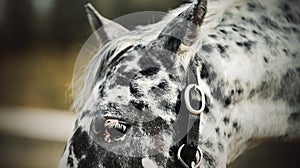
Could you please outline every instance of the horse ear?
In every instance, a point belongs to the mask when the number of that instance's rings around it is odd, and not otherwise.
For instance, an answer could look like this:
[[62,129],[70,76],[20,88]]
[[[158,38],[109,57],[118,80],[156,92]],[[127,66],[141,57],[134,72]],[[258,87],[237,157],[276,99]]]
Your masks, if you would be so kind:
[[196,0],[193,4],[184,11],[181,13],[176,17],[169,23],[167,25],[161,32],[158,38],[158,39],[162,44],[163,42],[163,46],[168,48],[171,44],[173,52],[176,52],[181,44],[183,44],[187,46],[190,46],[195,43],[198,39],[200,35],[199,34],[201,25],[203,22],[206,13],[207,5],[207,0]]
[[121,25],[106,18],[100,15],[98,11],[95,9],[91,3],[89,3],[85,5],[85,9],[87,13],[88,19],[93,31],[96,32],[96,37],[100,44],[104,44],[104,43],[122,35],[128,32],[128,30]]

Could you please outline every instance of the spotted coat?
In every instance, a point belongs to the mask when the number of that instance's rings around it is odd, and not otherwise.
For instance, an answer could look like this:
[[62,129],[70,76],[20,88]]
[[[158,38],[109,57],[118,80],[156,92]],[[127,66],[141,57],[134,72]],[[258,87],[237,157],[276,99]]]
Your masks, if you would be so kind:
[[[299,88],[300,80],[300,53],[299,44],[300,40],[299,27],[300,19],[299,0],[266,0],[262,1],[254,0],[212,0],[208,2],[206,15],[192,4],[186,4],[172,11],[159,23],[142,27],[129,31],[121,26],[106,19],[94,11],[91,6],[87,6],[88,13],[95,28],[103,26],[104,30],[98,37],[101,44],[99,51],[91,61],[85,75],[81,77],[83,83],[74,102],[75,108],[79,112],[74,132],[67,145],[58,167],[182,167],[176,156],[178,148],[184,141],[173,144],[174,135],[177,130],[170,125],[177,122],[182,100],[182,93],[187,83],[187,77],[191,83],[196,82],[195,74],[195,66],[200,68],[201,83],[207,100],[204,112],[201,116],[199,147],[203,150],[203,162],[200,167],[208,168],[225,167],[248,149],[268,139],[292,139],[299,136],[300,130],[299,108],[300,96]],[[120,148],[117,154],[102,146],[103,142],[113,149],[116,145]],[[140,157],[130,157],[135,153],[140,153]],[[134,141],[131,137],[139,137],[138,141]],[[132,141],[137,148],[132,149]],[[192,25],[196,25],[196,29],[192,29]],[[143,117],[143,122],[137,122]],[[119,133],[113,133],[114,128]],[[151,151],[156,153],[151,155]]]

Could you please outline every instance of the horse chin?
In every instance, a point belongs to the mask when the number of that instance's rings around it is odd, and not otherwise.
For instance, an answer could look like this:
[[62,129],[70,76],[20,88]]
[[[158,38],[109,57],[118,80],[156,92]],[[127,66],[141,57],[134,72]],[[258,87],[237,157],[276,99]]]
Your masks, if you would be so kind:
[[118,153],[110,149],[106,146],[101,145],[95,141],[93,137],[89,135],[89,133],[79,126],[75,131],[73,136],[70,140],[60,163],[59,167],[73,167],[76,163],[77,167],[132,167],[132,165],[137,165],[133,167],[143,167],[142,160],[147,157],[141,156],[130,156],[127,152],[122,153]]

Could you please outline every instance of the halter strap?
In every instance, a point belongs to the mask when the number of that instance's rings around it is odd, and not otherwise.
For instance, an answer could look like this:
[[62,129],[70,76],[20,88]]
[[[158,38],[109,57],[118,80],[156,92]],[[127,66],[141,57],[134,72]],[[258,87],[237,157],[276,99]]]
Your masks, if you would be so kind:
[[[184,98],[187,109],[190,113],[188,115],[188,127],[186,128],[190,128],[192,129],[188,130],[186,144],[183,144],[179,149],[177,153],[177,157],[178,159],[183,165],[184,166],[188,168],[191,166],[192,168],[196,168],[200,166],[203,156],[201,149],[197,146],[199,146],[199,138],[200,120],[200,116],[203,111],[204,111],[205,105],[205,96],[200,84],[200,70],[198,66],[197,65],[196,72],[197,84],[190,84],[186,87],[184,95]],[[201,108],[198,110],[194,109],[191,105],[190,100],[190,92],[192,88],[198,89],[201,95]],[[190,166],[186,163],[191,163],[191,165]],[[187,84],[188,82],[188,76],[187,78]],[[196,158],[196,164],[194,161]]]

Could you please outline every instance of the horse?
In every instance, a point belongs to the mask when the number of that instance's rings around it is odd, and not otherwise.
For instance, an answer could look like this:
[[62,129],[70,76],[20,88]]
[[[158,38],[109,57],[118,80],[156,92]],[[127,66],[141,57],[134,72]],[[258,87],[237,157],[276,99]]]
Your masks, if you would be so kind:
[[[83,83],[78,95],[74,100],[74,105],[78,111],[74,131],[66,146],[58,167],[131,167],[191,167],[224,168],[248,149],[268,140],[288,140],[299,138],[300,132],[299,102],[300,98],[300,52],[299,45],[300,39],[299,28],[300,22],[299,1],[295,0],[226,0],[195,0],[169,12],[160,22],[144,26],[140,26],[133,30],[128,30],[121,25],[100,15],[91,4],[85,6],[90,22],[100,44],[99,50],[91,60],[85,72],[81,77]],[[101,27],[103,31],[96,31]]]

